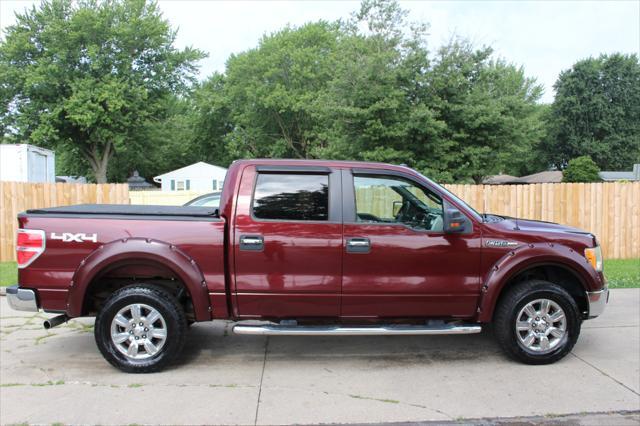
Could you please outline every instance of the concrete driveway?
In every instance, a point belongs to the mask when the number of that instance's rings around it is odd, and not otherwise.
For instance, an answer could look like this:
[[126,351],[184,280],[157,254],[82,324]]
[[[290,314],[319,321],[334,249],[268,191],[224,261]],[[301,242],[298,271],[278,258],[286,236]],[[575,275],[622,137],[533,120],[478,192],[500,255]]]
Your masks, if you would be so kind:
[[95,346],[91,319],[77,320],[48,332],[42,328],[43,315],[26,315],[10,310],[4,297],[0,299],[0,423],[165,424],[249,424],[444,421],[486,417],[549,416],[572,413],[640,410],[640,289],[613,290],[609,306],[603,317],[583,324],[582,334],[572,354],[552,366],[525,366],[509,360],[502,355],[488,332],[471,336],[341,337],[269,337],[231,335],[227,322],[199,324],[192,327],[183,360],[169,370],[151,375],[122,374],[104,361]]

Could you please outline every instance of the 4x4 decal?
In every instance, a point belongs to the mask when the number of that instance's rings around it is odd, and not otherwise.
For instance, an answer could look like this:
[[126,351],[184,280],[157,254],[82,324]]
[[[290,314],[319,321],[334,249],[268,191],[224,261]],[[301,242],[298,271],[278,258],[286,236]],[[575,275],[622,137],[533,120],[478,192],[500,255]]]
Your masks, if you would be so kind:
[[50,239],[55,240],[60,240],[64,242],[78,242],[89,241],[97,243],[97,234],[73,233],[65,233],[59,234],[55,233],[51,233]]

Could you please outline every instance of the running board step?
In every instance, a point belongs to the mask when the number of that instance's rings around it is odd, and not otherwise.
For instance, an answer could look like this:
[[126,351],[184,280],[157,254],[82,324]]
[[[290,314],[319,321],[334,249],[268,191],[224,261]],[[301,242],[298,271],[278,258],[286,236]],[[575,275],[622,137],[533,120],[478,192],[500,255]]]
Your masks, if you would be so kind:
[[438,335],[461,334],[472,334],[481,332],[481,326],[476,324],[445,324],[441,323],[437,325],[424,325],[420,326],[402,325],[374,326],[310,326],[270,324],[264,325],[252,325],[238,324],[233,327],[234,334],[249,335],[274,335],[297,336],[313,335],[318,336],[329,336],[333,335],[344,336],[391,335]]

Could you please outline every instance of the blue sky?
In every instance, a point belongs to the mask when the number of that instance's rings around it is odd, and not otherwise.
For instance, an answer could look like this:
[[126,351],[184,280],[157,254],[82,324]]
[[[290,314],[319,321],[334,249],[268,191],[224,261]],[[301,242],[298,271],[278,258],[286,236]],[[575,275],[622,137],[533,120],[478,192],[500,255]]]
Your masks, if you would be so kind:
[[[545,87],[544,103],[553,101],[553,85],[559,73],[580,59],[605,53],[619,52],[640,54],[640,0],[611,1],[509,1],[505,0],[483,1],[465,0],[441,1],[402,1],[402,6],[410,11],[410,20],[430,23],[429,45],[434,49],[455,35],[467,37],[478,45],[487,44],[494,47],[497,54],[516,64],[524,66],[527,75],[534,77]],[[190,45],[208,52],[210,56],[201,62],[201,79],[215,71],[223,71],[225,62],[229,55],[254,47],[263,34],[273,32],[287,24],[296,25],[319,19],[332,20],[347,16],[358,7],[359,1],[242,1],[167,0],[159,2],[165,16],[174,26],[179,28],[177,44],[181,46]],[[0,0],[0,27],[4,28],[14,22],[14,13],[37,2],[29,0]]]

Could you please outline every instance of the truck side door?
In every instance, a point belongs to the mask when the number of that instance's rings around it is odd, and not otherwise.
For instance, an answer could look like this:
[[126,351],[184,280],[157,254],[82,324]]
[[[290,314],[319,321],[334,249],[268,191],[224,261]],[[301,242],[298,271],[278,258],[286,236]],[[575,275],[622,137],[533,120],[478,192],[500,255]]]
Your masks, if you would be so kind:
[[449,234],[443,233],[443,198],[425,184],[415,181],[411,176],[393,175],[381,170],[343,171],[344,211],[344,234],[345,244],[343,272],[343,293],[341,314],[345,317],[472,317],[475,311],[480,290],[479,270],[481,246],[480,232],[477,226],[469,233]]
[[339,317],[342,263],[341,174],[327,167],[287,166],[258,166],[244,168],[236,207],[235,226],[232,235],[235,260],[235,295],[240,317],[285,318],[312,317]]

